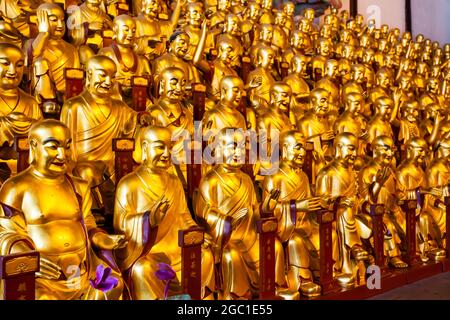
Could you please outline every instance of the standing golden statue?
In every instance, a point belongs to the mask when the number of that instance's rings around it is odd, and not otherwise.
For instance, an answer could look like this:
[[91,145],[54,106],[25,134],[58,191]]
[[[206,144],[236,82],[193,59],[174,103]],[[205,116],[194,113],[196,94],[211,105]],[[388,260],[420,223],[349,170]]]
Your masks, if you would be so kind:
[[[142,164],[132,173],[124,177],[119,183],[116,190],[114,217],[114,229],[119,233],[124,235],[128,242],[125,248],[117,250],[115,255],[120,268],[128,277],[128,284],[131,290],[131,297],[138,300],[157,299],[165,299],[165,283],[157,278],[155,274],[159,263],[165,263],[171,266],[177,274],[176,281],[172,280],[167,296],[181,294],[181,249],[178,245],[178,232],[196,226],[188,209],[182,185],[178,177],[167,172],[171,165],[171,130],[161,127],[148,127],[142,130]],[[212,252],[206,248],[202,251],[201,268],[202,298],[205,298],[215,290],[215,280],[214,261]],[[154,243],[150,243],[152,238],[156,239]],[[156,236],[150,234],[157,232]]]
[[114,25],[113,29],[115,42],[111,46],[103,48],[99,51],[99,55],[103,55],[109,57],[115,62],[117,70],[114,92],[116,98],[124,99],[130,106],[132,101],[131,92],[131,78],[134,76],[147,76],[152,75],[148,61],[143,57],[137,55],[133,48],[136,38],[136,22],[131,16],[125,15],[119,15],[113,21]]
[[113,268],[112,274],[118,281],[118,285],[109,292],[104,293],[91,287],[90,278],[95,277],[97,265],[109,266],[99,258],[103,250],[111,250],[119,248],[126,244],[122,235],[110,235],[96,227],[95,221],[91,213],[91,203],[90,190],[87,182],[67,174],[68,169],[71,138],[69,130],[63,123],[53,119],[40,121],[33,125],[29,132],[30,154],[30,167],[16,176],[6,181],[0,191],[0,234],[2,255],[24,252],[35,250],[40,253],[40,270],[36,275],[36,298],[48,300],[87,299],[119,299],[122,294],[123,284],[120,273]]

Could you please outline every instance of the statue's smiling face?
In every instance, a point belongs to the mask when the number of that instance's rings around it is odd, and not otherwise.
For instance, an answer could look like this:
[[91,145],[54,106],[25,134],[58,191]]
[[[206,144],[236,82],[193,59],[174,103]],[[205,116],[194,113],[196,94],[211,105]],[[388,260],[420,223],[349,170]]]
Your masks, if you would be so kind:
[[165,128],[154,127],[149,127],[148,129],[144,129],[144,138],[142,143],[143,157],[143,164],[147,167],[153,170],[167,170],[171,165],[171,147],[172,149],[171,133],[169,129]]
[[24,60],[22,52],[17,48],[11,45],[0,45],[0,88],[4,90],[16,88],[19,84],[22,78],[24,70]]
[[172,41],[171,47],[171,51],[175,53],[178,57],[184,57],[187,53],[189,49],[189,42],[190,40],[188,35],[186,34],[181,34],[176,37],[176,39]]
[[244,90],[244,85],[241,79],[237,77],[226,77],[221,82],[221,98],[222,102],[228,106],[236,108],[239,106],[242,98],[242,94]]
[[38,172],[47,177],[56,177],[65,174],[67,170],[67,163],[69,158],[71,141],[69,131],[64,125],[49,125],[47,126],[43,126],[35,133],[30,141],[30,147],[33,159],[33,165]]
[[191,26],[195,26],[199,27],[201,25],[203,14],[203,10],[201,6],[196,5],[192,5],[188,7],[187,13],[187,17],[188,21]]
[[63,11],[59,6],[57,6],[53,8],[46,8],[45,11],[46,11],[48,15],[49,29],[49,33],[51,37],[56,39],[60,39],[64,36],[65,32],[64,12]]
[[136,29],[136,25],[134,21],[131,17],[130,17],[123,19],[119,19],[119,21],[116,21],[115,24],[114,29],[117,43],[124,46],[128,47],[132,47],[134,43],[135,39]]
[[295,167],[300,168],[303,166],[305,155],[306,157],[305,142],[304,137],[303,137],[300,132],[288,136],[284,139],[283,146],[283,157],[285,161],[292,163]]
[[110,93],[111,89],[114,84],[116,73],[116,66],[114,62],[110,59],[106,57],[99,56],[95,56],[88,61],[87,66],[87,87],[90,92],[95,95],[99,97],[107,97]]
[[183,73],[180,69],[175,69],[167,71],[162,74],[161,86],[163,90],[162,95],[174,101],[180,101],[183,97],[185,87],[186,83],[186,79]]

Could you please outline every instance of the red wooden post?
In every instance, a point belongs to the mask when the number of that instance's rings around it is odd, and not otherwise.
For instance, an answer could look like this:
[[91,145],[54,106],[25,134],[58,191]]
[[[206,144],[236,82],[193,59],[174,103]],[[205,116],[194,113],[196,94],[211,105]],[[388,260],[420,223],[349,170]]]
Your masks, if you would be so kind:
[[281,69],[280,71],[281,79],[284,79],[287,75],[288,77],[289,64],[285,62],[282,62],[280,65],[280,69]]
[[189,294],[192,299],[197,300],[201,299],[201,259],[202,251],[201,253],[201,248],[204,241],[204,233],[202,229],[196,228],[195,229],[179,230],[179,245],[181,248],[182,259],[181,266],[181,281],[183,292]]
[[250,74],[251,68],[251,61],[250,57],[246,56],[244,56],[243,58],[242,56],[241,73],[241,78],[245,84],[246,82],[247,84],[248,76],[249,72]]
[[135,140],[130,138],[115,138],[112,142],[113,146],[112,147],[115,154],[115,179],[116,185],[119,183],[120,179],[129,173],[133,172],[133,166],[134,164],[132,155],[135,148]]
[[334,263],[332,253],[332,224],[335,219],[335,212],[328,210],[322,210],[317,213],[317,219],[319,224],[320,258],[319,257],[320,272],[319,270],[320,276],[319,285],[321,286],[323,296],[336,290],[336,285],[335,281],[333,277],[333,267]]
[[149,84],[150,82],[148,78],[143,76],[132,76],[131,80],[132,92],[133,109],[138,112],[141,112],[146,110],[146,106],[148,95],[148,90]]
[[264,300],[274,299],[276,296],[275,269],[275,241],[277,229],[277,219],[273,217],[269,218],[263,218],[258,221],[257,228],[259,235],[259,241],[260,251],[259,255],[260,263],[260,289],[259,299]]
[[76,68],[65,68],[64,71],[64,76],[66,83],[66,87],[65,98],[66,100],[78,95],[83,91],[85,74],[84,70]]
[[445,236],[446,244],[447,258],[449,258],[450,260],[450,197],[446,197],[445,199],[446,211],[446,234],[445,232],[446,238]]
[[14,148],[18,155],[17,160],[17,173],[19,173],[23,171],[28,168],[29,164],[29,148],[28,137],[26,136],[20,135],[22,136],[18,136],[14,137]]
[[[192,196],[195,190],[199,187],[202,173],[201,170],[201,163],[195,163],[195,154],[199,152],[198,148],[204,148],[202,136],[198,136],[200,137],[195,137],[195,141],[202,141],[201,145],[196,143],[189,151],[189,154],[186,154],[187,158],[187,193],[188,199],[192,199]],[[193,114],[194,122],[197,122],[202,120],[205,110],[206,88],[203,84],[193,84],[193,98],[194,110]],[[203,155],[202,151],[200,154]]]
[[129,8],[129,7],[128,3],[124,2],[120,2],[116,4],[117,8],[118,15],[122,15],[124,14],[128,15],[130,13]]
[[416,261],[418,261],[417,257],[416,244],[416,216],[417,200],[406,200],[402,206],[403,211],[405,212],[406,218],[406,249],[405,260],[410,266],[414,265]]
[[31,252],[13,254],[5,256],[0,256],[0,278],[3,282],[2,289],[0,293],[0,298],[3,300],[35,300],[35,272],[39,271],[39,252],[35,251],[29,251]]
[[384,238],[383,217],[385,208],[383,204],[370,205],[370,216],[372,217],[373,231],[374,248],[375,254],[375,264],[381,268],[385,267],[384,244]]

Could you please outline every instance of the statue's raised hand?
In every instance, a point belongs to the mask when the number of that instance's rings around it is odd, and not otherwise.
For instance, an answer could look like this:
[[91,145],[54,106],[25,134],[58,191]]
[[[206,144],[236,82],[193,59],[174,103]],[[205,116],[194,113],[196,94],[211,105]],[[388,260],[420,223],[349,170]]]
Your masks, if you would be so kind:
[[153,226],[157,226],[164,218],[166,214],[169,207],[169,201],[166,199],[162,199],[154,204],[153,208],[151,209],[149,217],[150,219],[150,224],[153,228]]
[[63,275],[63,271],[59,266],[45,258],[41,256],[39,260],[40,262],[40,270],[36,273],[36,277],[37,277],[49,280],[60,280],[62,273]]
[[37,10],[37,14],[38,24],[39,33],[48,33],[50,28],[49,20],[47,11],[43,10]]

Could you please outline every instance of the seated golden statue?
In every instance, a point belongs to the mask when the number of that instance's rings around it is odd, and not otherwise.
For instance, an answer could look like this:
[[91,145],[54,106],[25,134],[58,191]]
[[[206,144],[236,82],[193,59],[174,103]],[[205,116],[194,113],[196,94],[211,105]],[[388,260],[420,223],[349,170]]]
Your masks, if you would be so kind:
[[290,86],[293,95],[291,103],[291,112],[295,118],[295,119],[299,119],[303,117],[308,108],[309,102],[310,89],[309,85],[305,79],[307,76],[306,70],[307,70],[308,59],[305,55],[297,54],[292,57],[290,65],[290,70],[289,75],[284,78],[283,82]]
[[[21,48],[23,47],[23,40],[21,35],[17,29],[13,26],[11,22],[4,20],[0,20],[0,43],[9,43]],[[0,13],[0,19],[1,17],[1,11]]]
[[432,103],[437,104],[443,107],[444,105],[444,97],[440,92],[439,84],[439,80],[437,78],[431,77],[427,79],[426,91],[425,92],[419,99],[421,110],[426,110]]
[[179,169],[180,164],[184,176],[186,176],[186,160],[185,139],[191,139],[194,134],[193,108],[185,100],[185,88],[187,81],[186,77],[182,70],[174,67],[170,67],[163,70],[160,76],[159,91],[160,96],[156,103],[146,110],[151,114],[153,125],[162,126],[171,130],[173,143],[172,150],[172,158],[178,177],[184,179]]
[[351,79],[351,68],[355,60],[355,47],[349,44],[348,44],[343,47],[341,58],[339,61],[338,72],[338,76],[340,80],[340,84],[343,86],[348,83]]
[[366,92],[363,87],[365,83],[364,74],[365,76],[365,68],[363,65],[359,64],[355,64],[351,66],[350,81],[345,84],[341,89],[341,97],[345,97],[348,93],[356,92],[364,95],[367,94],[367,90]]
[[382,136],[386,136],[394,140],[394,134],[391,125],[391,123],[395,121],[396,116],[393,111],[394,109],[394,102],[390,97],[384,96],[386,97],[381,97],[375,100],[374,104],[375,114],[372,119],[368,122],[367,127],[367,131],[369,136],[368,143],[371,144],[377,137]]
[[274,65],[275,52],[271,47],[262,45],[258,47],[255,55],[256,61],[256,68],[248,74],[247,82],[249,97],[251,104],[258,114],[264,111],[267,107],[270,100],[270,87],[275,81],[275,80],[271,72]]
[[63,102],[63,98],[66,88],[66,83],[64,77],[64,68],[80,68],[80,64],[78,52],[75,46],[63,40],[65,32],[64,12],[59,5],[51,3],[44,3],[39,6],[37,10],[39,33],[36,38],[25,45],[25,49],[28,53],[28,60],[27,65],[30,66],[31,85],[32,93],[35,96],[39,103],[52,102],[45,105],[44,109],[44,113],[59,114],[60,109],[59,105]]
[[335,264],[336,277],[340,285],[345,288],[354,286],[357,267],[356,263],[369,259],[368,253],[362,247],[362,243],[358,231],[355,218],[358,213],[357,182],[357,176],[354,170],[353,165],[356,158],[356,153],[358,146],[358,140],[352,133],[342,133],[336,136],[334,143],[335,149],[335,160],[320,171],[317,178],[316,192],[316,196],[329,197],[333,202],[337,201],[336,205],[337,209],[336,214],[336,229],[338,241],[337,249],[338,251],[337,260]]
[[147,60],[143,57],[137,55],[133,48],[136,37],[136,23],[134,19],[127,15],[119,15],[113,21],[114,25],[113,29],[115,42],[109,47],[105,47],[99,51],[99,55],[103,55],[109,57],[115,62],[117,70],[116,79],[114,90],[114,94],[117,98],[122,99],[130,105],[132,100],[131,93],[131,80],[132,76],[148,76],[152,74]]
[[35,98],[26,93],[19,87],[24,71],[24,56],[21,50],[17,47],[11,44],[5,43],[0,43],[0,141],[0,183],[16,171],[15,167],[16,163],[16,154],[13,150],[14,138],[19,135],[28,135],[28,132],[33,122],[42,118],[42,114],[38,104]]
[[445,250],[441,249],[446,247],[444,235],[446,231],[445,222],[446,218],[445,197],[449,196],[450,152],[450,141],[447,137],[438,142],[438,147],[436,157],[427,168],[425,173],[426,181],[426,186],[429,190],[433,188],[441,191],[441,197],[433,195],[429,195],[426,203],[424,209],[428,216],[427,224],[432,226],[428,228],[433,233],[423,234],[425,240],[431,248],[429,255],[433,260],[440,261],[445,257]]
[[324,73],[324,77],[315,84],[315,88],[321,88],[326,90],[331,94],[328,101],[329,107],[329,120],[331,125],[334,125],[334,123],[339,114],[340,104],[340,88],[338,80],[337,82],[337,77],[339,65],[339,61],[332,59],[328,59],[326,63]]
[[[397,185],[397,193],[401,200],[417,200],[422,203],[421,196],[424,196],[424,202],[416,210],[418,217],[418,228],[416,229],[418,242],[417,251],[420,253],[422,261],[428,261],[431,255],[438,258],[443,256],[442,250],[437,248],[436,244],[432,242],[438,238],[430,239],[428,235],[435,235],[436,231],[435,226],[437,222],[433,223],[433,213],[428,213],[433,211],[428,208],[433,204],[430,200],[434,197],[440,198],[442,195],[442,188],[431,186],[431,189],[427,185],[427,178],[422,167],[426,160],[429,149],[425,140],[416,136],[406,142],[407,157],[397,169],[396,173]],[[433,181],[433,178],[430,178],[429,182]]]
[[237,109],[240,105],[242,98],[242,94],[244,90],[244,85],[242,80],[236,76],[224,76],[220,82],[220,101],[215,107],[204,113],[202,124],[203,122],[203,135],[207,137],[210,135],[212,139],[222,128],[233,127],[245,130],[247,129],[247,122],[243,115]]
[[328,102],[330,94],[327,90],[319,88],[310,92],[310,111],[302,118],[297,123],[297,127],[302,133],[307,140],[314,143],[314,159],[312,171],[312,179],[311,183],[315,184],[315,179],[319,170],[326,164],[326,157],[331,156],[332,142],[334,135],[333,129],[330,124],[328,118],[329,107]]
[[208,98],[214,102],[218,101],[220,97],[220,89],[219,87],[221,79],[225,76],[238,76],[237,72],[232,67],[234,62],[239,56],[239,51],[241,47],[237,39],[229,35],[221,35],[218,40],[217,44],[218,54],[216,59],[212,63],[202,58],[204,45],[205,45],[207,29],[207,24],[204,22],[202,29],[202,35],[194,56],[193,63],[199,70],[203,72],[203,76],[206,80],[206,89]]
[[[190,2],[186,4],[186,15],[187,25],[181,29],[188,35],[189,39],[188,51],[185,54],[185,59],[189,61],[193,59],[195,52],[200,40],[201,34],[201,30],[202,22],[205,18],[204,16],[205,14],[203,4],[200,2]],[[214,33],[208,33],[204,49],[207,53],[211,49],[215,47],[214,38]]]
[[384,68],[380,68],[375,77],[375,86],[371,89],[369,93],[368,100],[373,104],[378,98],[383,97],[390,97],[392,94],[391,87],[393,84],[393,80],[391,72],[388,68],[382,67]]
[[117,69],[113,60],[105,56],[96,55],[87,60],[86,71],[86,88],[81,94],[66,101],[63,106],[61,114],[61,121],[69,127],[72,140],[72,158],[74,162],[74,175],[78,176],[89,182],[91,188],[97,187],[110,177],[114,182],[114,167],[115,157],[112,147],[112,138],[131,138],[137,134],[138,123],[146,124],[150,123],[149,116],[141,117],[121,100],[114,98],[111,94]]
[[340,133],[347,132],[354,134],[356,137],[361,138],[365,134],[366,124],[365,119],[361,116],[364,109],[364,99],[362,95],[356,92],[345,95],[344,102],[345,110],[337,119],[334,125],[334,131],[336,135]]
[[430,146],[434,146],[439,136],[440,131],[440,127],[444,121],[445,117],[442,110],[440,105],[435,103],[431,103],[433,104],[428,105],[425,111],[425,116],[420,123],[419,127],[424,139],[425,139]]
[[285,28],[286,21],[286,17],[285,13],[281,10],[276,10],[275,12],[274,25],[273,24],[274,31],[274,35],[272,43],[275,46],[279,49],[279,52],[283,52],[285,50],[289,47],[288,36],[289,36],[289,32],[290,31]]
[[308,49],[305,44],[305,40],[307,36],[302,31],[298,30],[294,30],[290,35],[290,43],[289,41],[290,46],[285,50],[283,52],[282,58],[282,62],[286,62],[289,66],[294,55],[298,54],[302,54],[311,53]]
[[[263,198],[269,197],[274,190],[278,190],[280,194],[273,214],[278,220],[278,237],[287,249],[288,273],[288,286],[293,291],[299,291],[308,298],[320,295],[321,289],[313,280],[312,267],[317,270],[319,251],[319,227],[313,212],[321,208],[321,199],[312,197],[308,178],[301,168],[306,154],[305,147],[306,142],[300,131],[290,130],[283,133],[280,139],[280,147],[282,151],[282,158],[279,169],[275,174],[265,177],[263,184]],[[296,221],[291,221],[291,201],[295,202],[297,217]]]
[[82,299],[118,299],[122,296],[123,284],[120,273],[111,264],[113,276],[118,279],[118,285],[109,292],[104,293],[91,287],[89,280],[96,276],[97,265],[109,266],[100,259],[105,250],[112,250],[126,245],[123,235],[109,235],[97,228],[91,212],[91,198],[88,183],[67,174],[68,169],[71,135],[68,128],[61,122],[52,119],[38,122],[32,126],[29,133],[30,155],[30,167],[16,176],[11,178],[4,183],[0,191],[0,232],[2,255],[6,255],[34,250],[40,253],[40,270],[36,275],[36,299],[57,300]]
[[30,30],[29,17],[36,14],[36,8],[44,1],[28,0],[24,1],[6,0],[2,0],[0,3],[0,11],[2,16],[11,21],[12,26],[25,38],[30,38]]
[[332,53],[333,49],[333,44],[331,40],[326,38],[320,38],[318,41],[317,51],[317,55],[312,58],[311,62],[311,66],[313,78],[317,81],[322,77],[324,76],[327,61]]
[[414,100],[410,100],[405,103],[402,107],[400,119],[391,123],[395,126],[399,126],[399,131],[397,139],[397,142],[402,144],[413,138],[418,138],[423,137],[423,133],[419,124],[420,118],[420,110],[419,103]]
[[[176,280],[172,281],[168,292],[168,296],[181,293],[181,249],[178,245],[178,232],[197,226],[190,214],[184,194],[183,186],[178,178],[167,171],[171,165],[171,132],[168,128],[150,126],[144,129],[141,136],[142,146],[142,163],[135,171],[121,179],[116,190],[114,217],[114,228],[117,233],[123,234],[128,243],[123,249],[117,250],[115,254],[120,268],[128,277],[128,285],[131,290],[131,297],[138,300],[165,299],[165,283],[157,278],[155,274],[159,263],[165,263],[171,266],[177,274]],[[205,247],[202,251],[201,274],[202,298],[205,298],[215,290],[215,281],[214,260],[212,252]],[[154,243],[150,245],[150,238],[145,234],[149,235],[153,232],[157,232]]]
[[220,29],[225,20],[226,14],[230,13],[231,5],[231,0],[217,0],[217,10],[209,17],[211,25],[211,28],[218,28]]
[[358,177],[358,183],[360,187],[359,194],[366,203],[362,205],[363,210],[357,217],[357,224],[360,235],[364,239],[368,239],[373,236],[372,223],[372,219],[369,214],[370,205],[383,204],[385,209],[383,217],[384,231],[384,254],[388,259],[388,264],[395,268],[405,268],[409,265],[402,261],[400,249],[401,240],[400,233],[404,238],[405,224],[404,214],[397,203],[395,173],[393,169],[394,151],[395,146],[391,137],[380,135],[373,140],[371,145],[373,153],[373,159],[365,166],[361,170]]
[[[201,180],[198,194],[193,199],[195,213],[200,225],[206,229],[214,252],[215,262],[222,275],[221,283],[218,283],[219,293],[219,299],[250,299],[258,294],[259,282],[259,235],[256,230],[256,223],[260,217],[260,210],[253,183],[250,177],[241,171],[245,156],[245,135],[237,128],[223,128],[217,136],[217,145],[215,149],[216,165]],[[284,269],[284,255],[280,242],[275,241],[275,281],[277,288],[286,286],[286,279]],[[269,202],[272,197],[269,197],[262,209],[270,212]]]
[[[255,29],[254,40],[253,44],[250,49],[249,55],[253,64],[257,64],[257,52],[261,46],[265,46],[272,47],[273,36],[273,25],[271,24],[261,24],[256,28]],[[277,50],[274,46],[272,50]]]
[[157,90],[160,79],[160,76],[163,70],[169,67],[174,67],[183,70],[189,84],[201,82],[199,73],[190,61],[184,60],[191,46],[189,43],[190,36],[185,32],[181,31],[175,31],[169,39],[169,47],[168,52],[152,61],[152,71],[154,75],[153,84]]
[[259,22],[261,24],[267,23],[268,24],[273,24],[274,22],[274,18],[272,13],[273,3],[271,0],[261,0],[261,16]]
[[295,11],[295,5],[293,2],[287,1],[289,2],[284,2],[282,6],[282,9],[286,16],[286,20],[285,25],[286,29],[290,32],[294,31],[295,25],[294,19]]
[[261,12],[261,8],[259,4],[255,2],[249,2],[246,9],[247,16],[246,19],[243,19],[240,25],[241,30],[243,35],[243,44],[246,50],[252,46],[255,34],[255,28],[257,27]]
[[102,8],[102,0],[87,0],[80,5],[72,7],[68,10],[68,23],[72,24],[68,29],[68,33],[72,44],[78,47],[82,46],[81,50],[86,51],[82,56],[88,55],[87,58],[95,54],[99,49],[103,47],[103,36],[102,31],[107,30],[113,30],[113,22],[109,16]]
[[136,53],[147,58],[149,62],[163,54],[166,50],[166,44],[163,38],[167,41],[173,33],[178,23],[182,7],[185,1],[183,0],[177,0],[175,7],[169,20],[165,21],[158,18],[161,7],[159,0],[143,0],[141,11],[135,20],[136,22]]

